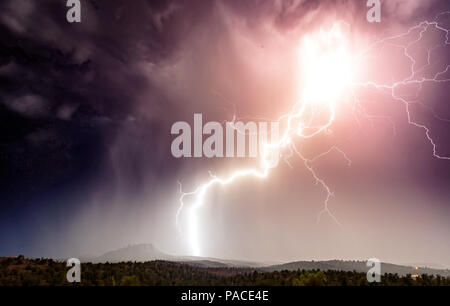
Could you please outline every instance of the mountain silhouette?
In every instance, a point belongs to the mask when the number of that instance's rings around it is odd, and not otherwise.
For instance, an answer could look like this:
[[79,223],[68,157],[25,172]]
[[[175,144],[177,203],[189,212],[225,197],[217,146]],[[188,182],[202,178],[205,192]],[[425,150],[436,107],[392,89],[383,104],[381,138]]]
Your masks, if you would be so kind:
[[[274,265],[270,265],[262,263],[246,261],[224,259],[204,257],[186,256],[176,256],[164,253],[152,244],[136,244],[105,253],[101,256],[80,258],[81,262],[103,263],[107,262],[111,263],[124,262],[142,262],[158,260],[177,262],[183,263],[199,267],[218,268],[234,267],[235,268],[251,268],[256,270],[269,272],[287,270],[291,271],[300,270],[318,270],[353,271],[366,273],[371,268],[367,266],[365,261],[347,260],[307,261],[297,261]],[[397,274],[401,276],[418,274],[439,275],[447,277],[450,276],[450,270],[446,269],[434,269],[427,267],[419,266],[415,267],[407,265],[399,265],[388,263],[381,263],[381,274],[390,273]]]

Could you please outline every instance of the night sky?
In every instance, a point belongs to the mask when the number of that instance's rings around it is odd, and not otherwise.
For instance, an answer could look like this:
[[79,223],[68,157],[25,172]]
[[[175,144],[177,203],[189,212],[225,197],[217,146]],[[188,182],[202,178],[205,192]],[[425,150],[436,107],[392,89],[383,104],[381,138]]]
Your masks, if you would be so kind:
[[[208,170],[223,175],[252,160],[175,158],[171,154],[171,125],[178,121],[193,122],[193,113],[202,113],[206,121],[230,121],[235,113],[239,117],[275,119],[288,111],[297,98],[301,81],[296,62],[299,42],[303,36],[343,19],[349,26],[349,39],[355,46],[364,45],[383,37],[406,32],[410,27],[450,10],[449,0],[391,0],[382,2],[382,23],[367,23],[365,1],[300,0],[296,1],[231,0],[225,1],[120,1],[82,0],[81,23],[67,23],[65,1],[2,0],[0,4],[0,256],[23,254],[28,256],[64,258],[101,253],[135,243],[151,243],[170,254],[190,254],[186,238],[175,226],[180,181],[185,191],[191,190],[209,178]],[[300,161],[292,160],[292,169],[283,162],[264,180],[244,179],[233,185],[213,189],[200,213],[202,256],[265,261],[379,258],[394,263],[433,263],[450,267],[450,161],[436,158],[424,130],[408,124],[405,107],[385,92],[369,88],[360,88],[357,93],[363,107],[374,118],[360,117],[359,125],[348,108],[341,108],[331,133],[300,144],[305,155],[312,156],[338,145],[352,161],[350,168],[340,154],[331,153],[313,164],[317,172],[330,186],[334,194],[329,206],[340,225],[326,215],[316,222],[326,196]],[[440,156],[450,156],[450,105],[450,81],[400,89],[411,93],[411,118],[427,126]],[[364,76],[380,83],[404,79],[410,71],[410,64],[396,46],[387,45],[375,50],[364,66]],[[418,66],[425,65],[426,50],[438,46],[432,53],[430,67],[422,76],[444,70],[450,63],[450,47],[442,31],[429,30],[413,51]],[[450,14],[442,14],[439,20],[441,26],[450,30]],[[450,79],[449,71],[441,77]]]

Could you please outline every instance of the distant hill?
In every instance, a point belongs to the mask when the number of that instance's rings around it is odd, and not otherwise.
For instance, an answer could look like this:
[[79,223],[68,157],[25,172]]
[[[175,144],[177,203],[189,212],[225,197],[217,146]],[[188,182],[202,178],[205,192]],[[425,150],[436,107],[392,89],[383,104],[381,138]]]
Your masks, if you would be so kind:
[[[274,265],[262,268],[262,270],[271,272],[272,271],[291,270],[289,271],[298,270],[313,270],[317,269],[325,271],[329,270],[342,271],[353,271],[366,273],[369,269],[366,265],[366,261],[354,261],[332,260],[327,261],[300,261],[277,265]],[[446,269],[435,269],[420,267],[417,269],[411,266],[405,266],[387,263],[381,263],[381,274],[390,273],[394,274],[396,273],[403,276],[409,274],[418,274],[439,275],[449,277],[450,275],[450,270]]]
[[264,265],[254,262],[221,259],[205,257],[185,256],[176,256],[167,254],[161,251],[152,244],[137,244],[135,245],[131,245],[117,250],[111,251],[97,257],[80,257],[81,262],[103,263],[108,262],[112,263],[133,261],[142,262],[160,260],[180,262],[201,267],[219,268],[224,267],[260,267]]
[[421,262],[423,263],[403,263],[400,265],[415,267],[424,267],[433,269],[442,270],[448,269],[449,268],[441,264],[433,263],[425,263]]
[[174,260],[173,256],[171,256],[162,252],[153,245],[151,244],[138,244],[129,246],[116,250],[108,252],[98,257],[90,258],[82,258],[81,261],[86,262],[101,263],[108,262],[112,263],[132,261],[141,262],[159,260]]
[[201,267],[208,267],[215,268],[226,267],[255,268],[264,267],[265,265],[260,263],[254,262],[234,260],[230,260],[214,258],[202,257],[177,257],[178,260],[174,261],[179,261],[187,264],[194,265]]
[[[126,262],[143,262],[159,260],[177,262],[204,268],[252,268],[260,271],[269,272],[285,270],[293,271],[300,270],[345,271],[354,271],[364,273],[368,272],[368,268],[365,261],[346,261],[340,260],[318,261],[299,261],[275,265],[266,265],[261,263],[255,262],[222,259],[205,257],[185,256],[176,256],[167,254],[161,251],[152,244],[138,244],[128,246],[117,250],[108,252],[98,257],[90,257],[80,258],[81,262],[103,263],[107,262],[111,263]],[[381,263],[381,274],[388,273],[401,275],[414,274],[442,275],[440,276],[450,277],[450,270],[446,269],[436,269],[425,267],[420,267],[416,270],[414,266],[399,265],[387,263]]]

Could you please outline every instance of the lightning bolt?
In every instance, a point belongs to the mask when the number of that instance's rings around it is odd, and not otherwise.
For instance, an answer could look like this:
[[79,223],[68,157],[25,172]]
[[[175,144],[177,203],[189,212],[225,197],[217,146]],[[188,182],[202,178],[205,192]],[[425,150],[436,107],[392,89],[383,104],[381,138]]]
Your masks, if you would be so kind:
[[[377,45],[386,43],[403,50],[404,56],[408,58],[411,63],[411,72],[409,76],[402,80],[394,82],[391,84],[377,84],[376,82],[354,83],[353,86],[372,87],[379,90],[387,90],[393,99],[404,104],[409,124],[416,127],[424,130],[426,136],[432,147],[433,156],[439,159],[450,160],[450,157],[441,155],[437,151],[437,144],[431,136],[430,130],[426,125],[416,122],[411,118],[410,105],[414,103],[401,96],[396,94],[395,90],[401,86],[414,85],[418,85],[420,90],[423,84],[432,82],[435,83],[445,83],[450,81],[450,79],[441,79],[450,69],[450,65],[448,65],[442,70],[437,72],[431,77],[417,79],[416,75],[419,71],[431,66],[430,59],[432,51],[441,46],[450,45],[449,30],[440,25],[438,21],[439,16],[450,15],[450,11],[446,11],[438,14],[434,21],[424,21],[411,28],[406,32],[401,34],[381,39],[372,44],[368,50]],[[427,64],[419,70],[415,69],[417,63],[413,56],[409,53],[408,49],[415,44],[421,41],[425,32],[431,28],[433,28],[438,31],[445,33],[445,41],[432,47],[427,50]],[[415,30],[419,30],[418,38],[407,44],[403,44],[388,43],[391,41],[402,38],[410,34]],[[442,121],[450,121],[437,115],[433,109],[420,103],[432,113],[435,118]]]
[[[321,177],[315,171],[313,165],[319,159],[333,152],[339,153],[350,167],[351,161],[344,151],[336,146],[311,158],[305,157],[298,148],[294,140],[301,139],[310,139],[322,133],[328,133],[335,119],[338,101],[344,90],[351,93],[353,105],[353,115],[359,124],[357,113],[372,121],[376,119],[383,119],[391,123],[395,133],[395,125],[392,119],[388,117],[369,115],[354,91],[359,88],[372,88],[389,93],[393,100],[403,103],[406,111],[408,123],[413,126],[424,130],[426,138],[431,145],[433,156],[440,159],[449,160],[450,158],[440,153],[428,127],[413,120],[410,111],[410,105],[418,103],[398,94],[396,90],[401,86],[418,85],[420,91],[423,85],[431,82],[436,83],[444,83],[450,80],[442,78],[450,69],[450,64],[430,77],[417,77],[418,73],[430,67],[432,52],[441,46],[449,45],[449,31],[437,20],[442,17],[450,15],[450,11],[439,13],[433,21],[424,21],[410,28],[405,32],[398,35],[386,37],[375,41],[357,55],[358,59],[365,58],[367,54],[377,46],[384,45],[392,46],[403,50],[403,54],[411,63],[411,74],[404,79],[390,84],[379,84],[373,81],[363,82],[355,82],[351,76],[343,77],[342,72],[348,70],[347,58],[342,56],[346,54],[345,44],[339,44],[344,38],[338,25],[334,25],[330,32],[325,34],[325,42],[333,41],[338,43],[335,53],[331,57],[313,58],[306,59],[314,65],[308,70],[307,83],[303,90],[306,94],[292,107],[291,111],[276,119],[280,124],[284,123],[285,128],[277,142],[263,143],[260,168],[238,169],[228,176],[224,177],[218,177],[209,172],[211,178],[190,192],[183,192],[182,183],[178,181],[180,189],[179,206],[176,215],[176,226],[180,233],[182,232],[179,220],[187,198],[192,198],[187,217],[187,236],[193,255],[197,256],[201,255],[201,250],[198,232],[198,211],[205,203],[205,195],[215,186],[224,186],[245,178],[267,179],[273,166],[267,162],[267,157],[276,152],[288,152],[282,155],[284,162],[291,168],[290,159],[295,156],[301,159],[306,169],[311,175],[314,182],[322,187],[326,194],[322,209],[317,216],[317,223],[323,214],[327,214],[340,226],[339,222],[329,209],[329,202],[334,195],[331,189]],[[427,49],[427,65],[419,69],[413,55],[409,51],[410,47],[422,40],[425,33],[429,28],[445,33],[445,41]],[[314,54],[319,51],[312,40],[306,40],[306,53]],[[395,41],[406,37],[418,31],[416,39],[405,44],[399,44]],[[450,121],[437,115],[432,108],[419,103],[430,111],[437,120]],[[318,118],[323,112],[327,113],[326,120],[321,124],[316,123]],[[332,74],[332,79],[324,80],[323,76]],[[341,65],[333,70],[331,66],[336,62]],[[322,63],[326,63],[325,67],[317,67]],[[236,120],[234,115],[232,123]]]

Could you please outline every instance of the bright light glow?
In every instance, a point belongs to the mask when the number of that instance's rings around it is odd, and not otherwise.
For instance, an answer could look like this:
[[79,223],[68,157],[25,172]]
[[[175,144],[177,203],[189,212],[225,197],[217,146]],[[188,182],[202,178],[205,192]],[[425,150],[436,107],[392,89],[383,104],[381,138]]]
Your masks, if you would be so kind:
[[327,31],[321,30],[317,33],[304,37],[300,50],[300,60],[302,75],[303,85],[301,94],[302,100],[322,103],[331,101],[341,96],[346,89],[352,82],[352,78],[354,67],[352,63],[352,58],[345,35],[342,31],[340,26],[336,25],[331,31]]

